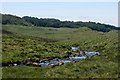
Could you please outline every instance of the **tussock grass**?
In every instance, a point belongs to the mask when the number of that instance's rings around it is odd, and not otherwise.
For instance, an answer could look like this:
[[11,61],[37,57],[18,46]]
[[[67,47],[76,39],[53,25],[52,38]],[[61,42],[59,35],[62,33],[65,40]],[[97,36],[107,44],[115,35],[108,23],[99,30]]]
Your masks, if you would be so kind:
[[79,61],[75,63],[71,63],[65,64],[61,66],[57,66],[52,68],[50,67],[46,68],[34,67],[25,66],[9,67],[4,67],[3,70],[3,78],[117,78],[118,76],[118,65],[117,61],[118,55],[118,31],[114,30],[107,33],[100,32],[94,31],[90,29],[84,27],[80,28],[53,28],[29,26],[9,25],[3,25],[3,28],[6,32],[3,33],[3,41],[2,43],[3,47],[3,51],[2,56],[3,60],[1,61],[5,62],[14,61],[12,62],[18,61],[22,61],[27,59],[30,58],[34,61],[37,60],[50,57],[57,57],[62,58],[68,54],[68,52],[74,53],[69,50],[70,47],[75,45],[80,46],[81,50],[92,51],[98,51],[100,52],[100,56],[96,56],[83,60]]

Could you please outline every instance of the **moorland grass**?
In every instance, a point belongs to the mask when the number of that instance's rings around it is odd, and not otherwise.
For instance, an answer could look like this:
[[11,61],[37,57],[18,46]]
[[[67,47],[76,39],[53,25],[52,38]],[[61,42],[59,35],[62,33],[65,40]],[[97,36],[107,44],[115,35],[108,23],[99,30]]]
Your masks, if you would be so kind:
[[75,63],[70,63],[59,66],[53,67],[44,68],[38,67],[25,66],[9,67],[3,67],[3,78],[117,78],[118,76],[118,62],[117,64],[118,56],[118,31],[116,30],[108,32],[105,33],[101,32],[94,31],[85,27],[79,28],[57,28],[39,27],[31,26],[11,25],[3,25],[3,37],[2,42],[3,48],[2,57],[2,61],[5,62],[14,61],[12,62],[18,61],[22,61],[31,58],[33,61],[49,57],[57,57],[61,58],[65,57],[70,51],[72,54],[76,54],[75,53],[69,50],[71,46],[80,46],[81,50],[92,51],[96,51],[100,52],[100,56],[96,56],[83,60],[79,61]]

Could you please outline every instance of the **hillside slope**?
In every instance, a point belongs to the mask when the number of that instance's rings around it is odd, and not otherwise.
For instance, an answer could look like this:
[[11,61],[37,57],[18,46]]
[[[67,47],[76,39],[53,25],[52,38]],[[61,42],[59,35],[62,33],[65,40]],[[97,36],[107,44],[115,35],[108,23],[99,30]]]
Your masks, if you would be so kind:
[[96,56],[74,63],[69,63],[64,65],[53,67],[43,68],[39,67],[25,66],[3,67],[3,78],[117,78],[118,76],[118,61],[117,63],[118,57],[118,32],[117,30],[113,30],[107,33],[100,32],[94,31],[90,29],[85,27],[79,28],[58,28],[44,27],[40,27],[16,25],[3,25],[3,41],[2,43],[3,47],[3,51],[2,56],[3,62],[12,62],[23,61],[29,58],[30,58],[34,61],[41,59],[43,59],[53,57],[57,57],[62,58],[66,56],[68,53],[76,54],[78,53],[74,53],[69,50],[69,47],[74,46],[80,46],[81,50],[92,51],[96,51],[100,52],[100,56]]
[[57,19],[51,18],[42,18],[38,19],[40,18],[25,16],[21,18],[22,17],[20,17],[8,14],[1,14],[0,15],[2,15],[2,21],[0,21],[0,23],[5,24],[11,24],[20,25],[27,26],[31,26],[31,25],[40,27],[43,26],[41,27],[46,27],[61,28],[65,27],[68,28],[76,28],[83,27],[87,27],[93,30],[104,32],[108,32],[112,30],[120,30],[120,28],[118,27],[117,27],[110,25],[98,23],[92,22],[84,22],[80,21],[76,22],[72,21],[61,21]]
[[87,27],[93,30],[105,32],[108,32],[112,30],[116,30],[120,29],[116,27],[111,25],[104,24],[93,22],[88,22],[76,21],[78,22],[70,21],[61,21],[57,19],[52,18],[54,19],[48,18],[39,18],[41,19],[34,17],[24,16],[23,19],[30,23],[31,23],[36,26],[51,27],[58,28],[63,27],[72,28]]
[[17,16],[9,14],[0,14],[1,17],[2,15],[2,21],[0,21],[0,23],[4,24],[2,25],[9,24],[20,25],[29,26],[32,24],[25,21],[25,20]]

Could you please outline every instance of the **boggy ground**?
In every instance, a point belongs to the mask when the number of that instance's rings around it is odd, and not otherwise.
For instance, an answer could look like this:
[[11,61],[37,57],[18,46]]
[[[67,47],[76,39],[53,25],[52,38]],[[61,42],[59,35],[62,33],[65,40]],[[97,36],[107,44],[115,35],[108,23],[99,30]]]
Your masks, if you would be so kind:
[[93,56],[95,57],[85,59],[75,63],[68,63],[60,66],[54,67],[43,68],[39,67],[27,66],[5,67],[3,67],[3,78],[117,78],[118,76],[118,62],[117,64],[118,56],[118,31],[111,31],[107,33],[100,32],[94,31],[85,27],[79,28],[54,28],[29,26],[13,25],[3,25],[3,33],[2,44],[3,48],[2,57],[2,62],[10,62],[8,61],[14,62],[26,60],[30,58],[34,61],[36,60],[54,57],[62,58],[67,56],[69,54],[75,54],[75,55],[79,54],[78,52],[74,53],[71,51],[69,51],[70,46],[80,46],[81,50],[92,51],[96,51],[100,52],[101,56]]

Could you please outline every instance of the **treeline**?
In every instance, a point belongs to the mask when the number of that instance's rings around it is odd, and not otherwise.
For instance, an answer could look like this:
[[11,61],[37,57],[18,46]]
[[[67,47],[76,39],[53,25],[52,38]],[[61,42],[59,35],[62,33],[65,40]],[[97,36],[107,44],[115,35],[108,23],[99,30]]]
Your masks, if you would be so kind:
[[33,24],[29,23],[20,17],[14,15],[6,14],[0,14],[0,15],[2,19],[2,22],[0,19],[0,23],[5,24],[9,24],[22,25],[26,26],[31,25]]
[[23,19],[30,23],[31,23],[36,26],[52,27],[56,28],[65,27],[72,28],[87,27],[93,30],[102,31],[103,32],[107,32],[111,30],[114,30],[119,29],[114,26],[104,24],[92,22],[85,22],[77,21],[79,22],[67,21],[61,21],[57,19],[44,18],[40,18],[40,19],[34,17],[24,16]]
[[84,22],[80,21],[76,22],[72,21],[61,21],[57,19],[51,18],[39,18],[41,19],[34,17],[25,16],[21,18],[17,16],[10,15],[2,14],[2,24],[11,24],[22,25],[29,26],[32,25],[37,26],[41,27],[39,26],[46,27],[51,27],[58,28],[65,27],[72,28],[87,27],[93,30],[102,31],[103,32],[107,32],[113,30],[118,30],[119,29],[120,31],[120,28],[110,25],[98,23],[92,22]]

